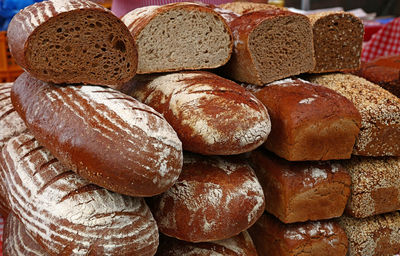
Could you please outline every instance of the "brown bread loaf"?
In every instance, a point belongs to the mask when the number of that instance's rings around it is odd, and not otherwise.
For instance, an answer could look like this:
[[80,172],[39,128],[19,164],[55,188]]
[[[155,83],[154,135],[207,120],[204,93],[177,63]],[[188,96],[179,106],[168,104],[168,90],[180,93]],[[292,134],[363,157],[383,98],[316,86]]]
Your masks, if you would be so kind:
[[115,88],[130,80],[136,74],[137,60],[137,50],[127,27],[107,9],[93,2],[82,0],[54,0],[39,2],[27,7],[14,16],[8,27],[7,33],[10,50],[17,64],[37,78],[44,81],[58,83],[79,83],[105,85]]
[[136,9],[125,15],[122,20],[128,27],[137,45],[139,56],[137,73],[142,74],[171,71],[206,69],[215,68],[222,66],[229,60],[232,50],[232,37],[230,29],[222,17],[210,8],[200,4],[184,2],[185,3],[176,3],[160,6],[148,6]]
[[187,154],[184,159],[183,171],[178,180],[170,190],[152,199],[150,206],[158,225],[160,232],[166,235],[190,242],[205,242],[225,239],[236,235],[250,227],[260,216],[265,208],[263,191],[252,169],[245,161],[232,157],[209,157]]
[[346,168],[350,175],[352,181],[350,198],[346,208],[346,213],[357,218],[363,218],[379,214],[400,210],[400,158],[396,157],[387,157],[373,158],[369,157],[353,156],[351,160],[342,161],[341,164]]
[[3,170],[0,174],[7,187],[7,198],[13,212],[25,227],[27,232],[47,251],[52,255],[154,255],[158,245],[158,229],[150,211],[143,199],[130,197],[114,193],[90,183],[66,168],[29,134],[23,134],[13,138],[3,147],[1,154],[1,165]]
[[152,196],[166,191],[177,179],[180,173],[182,165],[182,146],[174,130],[160,114],[151,108],[120,92],[112,89],[95,86],[58,86],[37,80],[25,72],[16,81],[11,92],[13,105],[38,141],[68,168],[74,171],[91,182],[116,192],[133,196]]
[[240,15],[250,12],[265,10],[270,10],[283,9],[274,5],[264,3],[248,2],[238,1],[234,1],[236,2],[227,3],[219,5],[220,8],[224,9],[229,10]]
[[246,13],[241,16],[234,19],[229,23],[234,39],[234,49],[230,60],[223,70],[225,75],[237,81],[260,85],[291,76],[310,71],[314,68],[313,46],[311,25],[309,20],[306,16],[279,9]]
[[345,256],[348,249],[348,241],[345,233],[341,227],[334,221],[317,221],[301,223],[284,224],[270,214],[263,214],[259,220],[248,230],[253,240],[259,255],[278,256],[313,255],[336,256]]
[[354,103],[355,107],[359,110],[362,118],[360,133],[356,141],[353,154],[367,156],[400,156],[400,99],[377,85],[370,82],[364,79],[351,74],[344,74],[335,73],[331,74],[311,76],[310,80],[315,83],[325,86],[344,96]]
[[315,67],[311,72],[314,73],[318,73],[342,71],[346,71],[358,69],[360,65],[360,58],[364,33],[364,29],[362,21],[351,13],[345,12],[324,12],[320,13],[308,15],[311,21],[313,32]]
[[50,256],[34,239],[26,230],[20,221],[11,213],[7,218],[4,228],[3,239],[3,256]]
[[183,149],[201,154],[214,155],[225,155],[238,154],[250,151],[264,143],[271,129],[268,113],[263,104],[250,93],[236,83],[208,72],[199,71],[195,72],[184,72],[155,76],[136,76],[130,83],[123,86],[122,91],[132,96],[161,113],[176,131],[183,145]]
[[272,127],[271,134],[268,138],[265,144],[266,148],[278,155],[290,161],[318,160],[345,159],[350,158],[357,135],[358,136],[361,120],[360,114],[352,102],[334,91],[324,87],[299,79],[289,79],[291,78],[270,83],[263,87],[255,86],[246,86],[267,108],[271,118]]
[[395,213],[390,213],[361,219],[343,216],[338,221],[345,231],[349,240],[349,249],[348,256],[390,256],[398,254],[400,250],[400,212],[393,212]]
[[252,165],[263,188],[266,201],[266,210],[270,213],[279,218],[282,222],[286,223],[303,222],[309,220],[316,220],[329,219],[341,216],[346,206],[350,193],[350,189],[351,179],[346,170],[336,163],[324,162],[290,162],[280,158],[264,150],[256,150],[251,153],[250,158]]
[[180,256],[184,255],[189,256],[189,255],[196,256],[258,256],[252,240],[250,236],[247,231],[244,231],[239,234],[230,238],[222,240],[208,242],[198,243],[192,243],[184,241],[161,235],[160,238],[160,245],[156,254],[156,256]]

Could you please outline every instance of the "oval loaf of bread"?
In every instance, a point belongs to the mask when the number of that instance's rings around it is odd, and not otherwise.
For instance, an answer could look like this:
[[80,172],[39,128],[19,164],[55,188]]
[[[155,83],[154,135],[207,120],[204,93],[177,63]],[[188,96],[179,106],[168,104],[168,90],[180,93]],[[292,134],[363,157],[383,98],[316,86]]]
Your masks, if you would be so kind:
[[246,162],[234,157],[201,156],[185,154],[183,171],[178,180],[170,190],[150,200],[150,206],[158,225],[160,232],[166,235],[190,242],[202,242],[220,240],[234,236],[247,229],[261,216],[265,208],[265,202],[262,188],[253,170]]
[[58,83],[79,83],[105,85],[115,88],[130,80],[136,74],[137,62],[137,50],[130,32],[122,22],[107,9],[91,1],[79,0],[52,0],[36,3],[27,7],[14,16],[8,28],[7,34],[11,53],[19,65],[34,76],[43,81]]
[[2,170],[0,174],[7,187],[7,195],[12,211],[39,244],[52,255],[154,255],[158,245],[158,229],[150,211],[143,199],[125,196],[107,190],[90,183],[66,168],[29,134],[23,134],[13,138],[3,147],[0,158]]
[[93,183],[116,192],[133,196],[151,196],[165,192],[177,179],[182,169],[182,145],[174,130],[161,115],[151,108],[120,92],[112,89],[95,86],[58,86],[37,80],[25,72],[16,81],[11,92],[13,105],[38,141],[68,168],[76,172]]
[[208,72],[198,71],[194,71],[155,76],[137,76],[130,82],[122,87],[122,91],[136,98],[161,113],[174,128],[182,142],[185,150],[208,155],[227,155],[244,153],[253,150],[265,142],[271,130],[271,126],[267,109],[257,98],[236,83]]
[[232,35],[228,26],[222,17],[217,13],[204,5],[186,2],[182,3],[176,3],[160,6],[148,6],[136,9],[123,16],[122,20],[128,27],[138,47],[138,56],[139,56],[137,73],[142,74],[171,71],[177,71],[191,69],[207,69],[220,67],[226,63],[230,58],[232,50]]

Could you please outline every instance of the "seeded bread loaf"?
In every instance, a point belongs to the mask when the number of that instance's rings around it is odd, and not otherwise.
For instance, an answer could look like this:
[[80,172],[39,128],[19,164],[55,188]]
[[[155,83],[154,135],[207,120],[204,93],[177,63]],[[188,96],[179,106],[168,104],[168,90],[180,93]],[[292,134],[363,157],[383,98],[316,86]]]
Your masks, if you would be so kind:
[[258,85],[262,85],[277,80],[309,71],[314,68],[314,62],[311,24],[309,20],[306,16],[279,9],[246,13],[234,19],[229,23],[234,39],[234,48],[231,59],[223,69],[224,74],[234,80]]
[[93,183],[119,193],[135,196],[152,196],[166,191],[177,179],[180,173],[182,165],[182,148],[181,143],[174,130],[160,114],[151,108],[120,92],[112,89],[97,86],[71,85],[58,86],[37,80],[25,72],[15,81],[11,94],[13,105],[37,140],[68,168],[76,172]]
[[184,2],[182,3],[176,3],[160,6],[148,6],[136,9],[123,16],[122,20],[128,27],[137,45],[139,56],[137,73],[141,74],[171,71],[206,69],[215,68],[222,66],[229,60],[232,50],[232,37],[230,29],[222,17],[210,8],[200,4]]
[[314,73],[318,73],[342,71],[346,71],[358,69],[360,65],[360,58],[364,33],[364,29],[362,21],[351,13],[345,12],[321,12],[323,13],[312,14],[308,16],[311,21],[313,32],[315,67],[311,72]]
[[184,72],[155,76],[136,76],[130,83],[123,86],[122,91],[132,96],[161,113],[176,131],[183,145],[183,149],[201,154],[218,155],[226,155],[243,153],[253,150],[265,142],[270,131],[270,123],[268,113],[263,104],[250,93],[236,83],[208,72],[198,71],[196,72]]
[[205,242],[225,239],[236,235],[250,227],[261,215],[265,208],[265,203],[262,189],[252,169],[246,162],[235,157],[207,157],[186,154],[182,173],[173,187],[163,194],[151,199],[150,206],[158,225],[160,232],[166,235],[190,242]]
[[395,213],[390,213],[361,219],[343,216],[338,221],[345,231],[349,240],[349,249],[348,256],[391,256],[399,253],[400,249],[400,212],[393,212]]
[[361,118],[359,113],[352,102],[334,91],[327,88],[298,79],[285,79],[262,86],[247,86],[246,88],[254,94],[267,108],[270,114],[272,126],[271,133],[265,144],[266,148],[278,155],[290,161],[318,160],[343,159],[350,158],[356,138],[359,132]]
[[145,255],[154,255],[158,245],[158,234],[156,224],[149,209],[143,199],[130,197],[114,193],[90,183],[66,168],[29,134],[22,134],[9,140],[1,152],[1,165],[3,169],[0,175],[5,182],[7,189],[7,199],[13,212],[25,227],[27,232],[51,255]]
[[240,15],[250,12],[265,10],[269,10],[284,9],[274,5],[262,3],[251,2],[235,1],[236,2],[227,3],[219,5],[220,8],[224,9],[229,10]]
[[318,75],[311,77],[311,81],[329,88],[344,96],[354,103],[355,107],[359,110],[362,119],[360,133],[356,141],[353,154],[367,156],[400,156],[400,99],[377,85],[370,82],[364,79],[351,74],[338,74]]
[[351,180],[349,175],[346,170],[336,163],[324,162],[290,162],[280,158],[264,150],[259,149],[251,153],[250,158],[253,167],[263,189],[266,200],[266,210],[270,213],[279,218],[282,222],[286,223],[303,222],[309,220],[319,220],[340,217],[343,213],[350,194],[350,188]]
[[363,218],[379,214],[400,210],[400,159],[397,157],[387,157],[373,158],[369,157],[353,156],[351,160],[342,161],[342,165],[348,170],[352,180],[351,193],[349,201],[346,208],[346,213],[357,218]]
[[2,247],[3,256],[50,256],[34,239],[29,233],[27,233],[25,228],[19,220],[11,213],[7,218],[4,228],[3,239],[3,249]]
[[160,245],[156,254],[156,256],[180,256],[184,255],[203,256],[218,256],[222,255],[227,256],[258,256],[252,240],[250,236],[246,230],[237,235],[227,239],[209,242],[197,243],[191,243],[165,236],[160,236]]
[[274,217],[268,214],[263,214],[259,220],[248,230],[253,240],[259,255],[278,256],[322,255],[327,256],[345,256],[348,248],[348,241],[345,233],[341,227],[334,221],[319,221],[300,223],[288,224],[284,224]]
[[36,3],[27,7],[14,16],[8,27],[7,34],[10,50],[17,64],[37,78],[44,81],[58,83],[79,83],[105,85],[115,88],[130,80],[136,74],[137,62],[137,50],[127,27],[107,9],[93,2],[82,0],[51,0]]

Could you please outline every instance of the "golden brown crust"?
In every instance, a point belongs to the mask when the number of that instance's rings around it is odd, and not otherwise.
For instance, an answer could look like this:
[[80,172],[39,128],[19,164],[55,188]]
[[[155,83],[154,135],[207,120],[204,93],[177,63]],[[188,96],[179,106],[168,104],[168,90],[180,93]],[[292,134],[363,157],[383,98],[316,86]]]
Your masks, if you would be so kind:
[[232,11],[240,15],[250,12],[265,10],[268,10],[285,9],[274,5],[262,3],[246,2],[230,2],[232,3],[227,3],[219,5],[220,8]]

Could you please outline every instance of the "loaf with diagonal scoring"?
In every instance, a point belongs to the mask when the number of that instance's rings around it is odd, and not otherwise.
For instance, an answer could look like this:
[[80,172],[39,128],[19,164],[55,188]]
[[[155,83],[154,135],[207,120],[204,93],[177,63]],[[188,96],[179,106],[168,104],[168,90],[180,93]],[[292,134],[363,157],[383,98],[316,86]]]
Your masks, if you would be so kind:
[[90,183],[65,167],[29,134],[23,134],[13,138],[4,146],[0,156],[2,170],[0,174],[0,178],[4,179],[7,187],[7,197],[13,212],[25,227],[27,232],[51,255],[154,255],[158,245],[158,234],[156,224],[149,209],[143,199],[125,196],[114,193]]
[[113,89],[96,86],[59,86],[40,81],[24,72],[16,81],[13,87],[11,95],[13,105],[37,140],[68,168],[95,184],[116,192],[133,196],[152,196],[166,191],[177,179],[182,169],[182,145],[177,135],[173,129],[161,115],[151,108],[126,95]]

